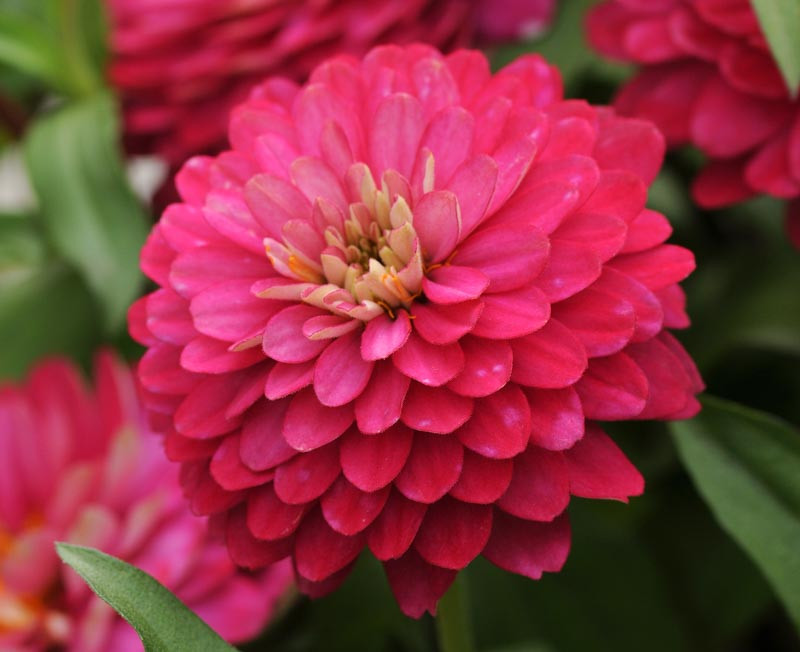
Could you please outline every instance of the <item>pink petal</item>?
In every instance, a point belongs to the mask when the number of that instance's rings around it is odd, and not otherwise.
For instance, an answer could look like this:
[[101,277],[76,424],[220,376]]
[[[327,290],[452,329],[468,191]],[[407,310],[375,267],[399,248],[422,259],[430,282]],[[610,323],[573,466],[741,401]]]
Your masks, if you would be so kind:
[[197,375],[189,372],[181,367],[179,361],[181,354],[181,350],[173,345],[159,344],[148,349],[139,362],[137,370],[140,381],[148,390],[162,394],[185,394],[191,391],[201,378]]
[[655,337],[647,341],[631,345],[625,350],[647,377],[649,390],[646,405],[638,417],[643,419],[664,418],[683,409],[693,396],[693,388],[692,383],[681,362],[666,345]]
[[745,163],[750,159],[745,155],[735,159],[712,160],[701,170],[692,183],[692,195],[695,201],[703,208],[716,208],[743,201],[756,193],[748,185],[744,179],[744,173]]
[[549,247],[547,239],[528,226],[521,225],[484,228],[472,234],[462,243],[453,259],[454,264],[476,268],[490,278],[489,290],[493,292],[502,292],[526,285],[534,280],[547,262]]
[[226,528],[226,546],[233,562],[239,566],[252,569],[260,568],[278,561],[290,555],[292,551],[292,544],[290,538],[271,541],[264,541],[256,539],[248,529],[246,511],[242,508],[234,510],[228,517]]
[[[523,195],[529,191],[543,185],[549,185],[560,188],[567,187],[573,188],[579,195],[574,205],[579,206],[585,202],[597,187],[600,177],[600,172],[596,161],[592,157],[572,154],[565,158],[556,160],[537,162],[531,169],[519,191]],[[534,216],[536,212],[535,206],[533,212]]]
[[603,358],[595,358],[591,360],[587,371],[575,387],[581,399],[585,416],[590,419],[605,420],[629,419],[640,414],[645,406],[648,393],[648,382],[643,372],[627,354],[622,352]]
[[407,311],[400,310],[393,321],[387,314],[381,315],[368,322],[361,336],[361,354],[364,360],[379,360],[387,358],[396,351],[405,345],[411,332],[411,325]]
[[193,248],[179,255],[171,265],[168,284],[183,296],[190,297],[211,286],[223,281],[249,278],[254,282],[262,278],[274,275],[274,271],[264,256],[253,254],[236,246],[211,245]]
[[368,132],[370,137],[369,149],[374,177],[380,177],[386,169],[396,170],[404,176],[410,178],[420,140],[424,127],[423,109],[419,101],[413,96],[401,93],[396,93],[385,98],[378,106],[374,115],[371,127]]
[[569,450],[564,452],[564,458],[569,476],[570,492],[577,496],[596,499],[612,499],[628,502],[628,497],[642,494],[644,489],[644,480],[639,472],[610,438],[596,425],[588,423],[585,437]]
[[619,295],[607,293],[592,286],[554,306],[554,316],[571,331],[583,345],[589,357],[609,355],[622,349],[629,343],[633,335],[636,321],[633,306]]
[[614,269],[630,276],[652,290],[659,289],[680,281],[687,277],[696,268],[693,254],[682,247],[666,244],[644,252],[617,256],[610,264]]
[[485,457],[502,459],[516,456],[527,448],[531,429],[531,414],[527,398],[517,386],[512,384],[487,397],[475,401],[473,414],[469,421],[457,431],[458,438],[465,447]]
[[539,185],[522,189],[515,193],[498,212],[493,215],[491,221],[491,225],[511,225],[526,224],[536,228],[542,233],[549,234],[559,226],[566,216],[570,214],[583,199],[578,188],[574,185],[563,182],[541,182]]
[[575,243],[581,243],[592,251],[604,262],[610,259],[621,250],[626,240],[627,226],[623,220],[616,216],[579,211],[567,218],[551,236],[553,240],[569,241]]
[[456,575],[456,571],[445,569],[427,564],[415,551],[411,550],[400,558],[384,562],[384,566],[390,586],[402,612],[406,615],[413,618],[419,618],[427,611],[432,614],[436,614],[436,605],[452,583]]
[[606,267],[599,280],[594,283],[592,288],[620,297],[630,303],[633,307],[635,315],[635,328],[632,341],[643,341],[651,338],[661,331],[664,319],[664,314],[659,299],[643,285],[632,278],[613,269]]
[[377,558],[383,561],[400,557],[410,548],[427,510],[427,505],[409,500],[397,491],[392,489],[382,511],[369,528],[367,535],[367,539],[370,549]]
[[591,156],[596,138],[596,130],[589,120],[579,117],[570,116],[551,121],[549,136],[546,147],[538,158],[539,161],[563,159],[572,154]]
[[653,210],[645,209],[629,224],[624,246],[620,252],[625,253],[630,253],[647,250],[664,242],[672,234],[672,228],[668,220],[661,214]]
[[220,374],[238,370],[251,366],[263,360],[264,356],[262,351],[256,347],[240,351],[229,351],[230,343],[200,335],[191,340],[180,352],[180,364],[184,369],[200,373],[207,373]]
[[422,286],[425,297],[434,303],[446,305],[462,302],[478,298],[488,286],[490,281],[488,277],[478,270],[467,267],[446,265],[430,271],[423,279]]
[[290,505],[283,502],[277,497],[272,483],[254,489],[248,494],[247,509],[247,527],[256,538],[270,541],[285,538],[294,533],[308,509],[308,505]]
[[251,279],[242,279],[223,282],[207,288],[195,296],[191,301],[190,308],[195,328],[204,335],[229,342],[236,342],[250,336],[256,331],[263,329],[268,322],[281,308],[282,304],[276,301],[261,299],[252,295],[250,291]]
[[305,363],[291,364],[279,362],[274,364],[266,379],[264,394],[269,400],[276,400],[290,395],[311,384],[314,376],[314,369],[316,361],[312,360]]
[[657,175],[662,163],[665,147],[664,138],[655,125],[647,121],[614,117],[600,128],[594,151],[594,158],[602,169],[619,169],[631,171],[641,178],[646,185],[650,185]]
[[365,492],[374,492],[386,486],[396,478],[405,464],[411,450],[413,437],[412,431],[399,423],[383,433],[375,435],[364,435],[352,429],[342,440],[340,451],[340,463],[345,477],[356,487]]
[[511,481],[513,469],[513,459],[488,459],[465,448],[462,472],[458,481],[450,491],[450,495],[464,502],[479,504],[491,504],[497,501],[507,489]]
[[443,305],[415,303],[411,310],[414,318],[414,329],[421,337],[431,344],[440,345],[445,345],[453,343],[472,330],[479,318],[483,310],[483,303],[478,300],[474,300],[457,304]]
[[463,353],[457,342],[446,345],[437,345],[431,344],[412,332],[406,344],[392,355],[392,361],[397,369],[410,378],[429,386],[440,386],[452,379],[463,370],[465,361]]
[[309,202],[313,203],[317,198],[322,198],[330,202],[343,211],[347,210],[348,203],[340,179],[327,164],[318,158],[304,156],[295,159],[291,164],[290,168],[293,181]]
[[516,518],[499,510],[495,510],[492,528],[492,535],[483,552],[484,556],[497,566],[505,570],[534,579],[540,579],[543,572],[558,572],[563,566],[569,553],[571,533],[566,513],[549,523],[533,522]]
[[345,405],[359,396],[365,388],[371,377],[374,362],[364,360],[361,356],[359,344],[361,333],[352,332],[333,341],[318,358],[314,373],[314,390],[319,401],[325,406],[334,407]]
[[330,407],[322,405],[311,388],[306,388],[295,394],[290,400],[290,404],[284,419],[281,432],[287,443],[296,450],[303,452],[314,450],[336,439],[344,433],[354,421],[353,405],[345,405],[334,407]]
[[207,439],[234,430],[241,422],[240,418],[227,418],[226,411],[231,400],[234,397],[245,377],[240,374],[227,374],[223,376],[211,376],[198,383],[186,396],[178,408],[174,416],[175,428],[181,434],[188,437],[200,439]]
[[356,399],[354,409],[359,430],[365,433],[378,433],[386,430],[400,419],[402,408],[411,380],[406,376],[398,371],[390,361],[383,361],[376,364],[371,381],[361,395]]
[[597,184],[594,190],[580,209],[585,212],[617,216],[627,223],[631,222],[644,209],[647,198],[647,188],[641,179],[636,175],[628,171],[620,170],[602,170]]
[[270,237],[282,239],[282,228],[285,223],[291,220],[308,220],[311,215],[311,203],[294,185],[272,175],[266,174],[259,174],[248,181],[244,189],[244,197],[254,217]]
[[445,187],[455,171],[467,157],[471,149],[474,129],[474,119],[470,112],[459,106],[449,106],[436,114],[429,123],[421,139],[420,147],[429,149],[435,160],[435,172],[439,187]]
[[198,334],[188,309],[188,305],[186,301],[170,289],[158,289],[146,298],[146,311],[147,317],[145,326],[150,333],[161,341],[179,345],[186,344]]
[[473,406],[473,398],[457,395],[444,387],[430,388],[413,382],[408,392],[402,408],[401,420],[407,425],[416,430],[440,434],[446,434],[454,431],[466,422],[471,417]]
[[242,437],[240,445],[240,455],[243,461],[251,470],[260,471],[275,467],[292,458],[297,452],[287,444],[281,433],[282,424],[290,403],[289,399],[274,401],[263,401],[247,413],[242,428]]
[[[461,212],[461,238],[469,234],[482,223],[487,214],[487,209],[494,195],[498,174],[498,165],[493,159],[485,154],[480,154],[460,165],[446,186],[458,199]],[[438,179],[438,166],[436,174]]]
[[462,372],[447,384],[447,388],[461,395],[474,397],[487,396],[495,392],[505,385],[511,377],[513,361],[513,354],[510,346],[507,342],[498,340],[486,340],[470,336],[466,336],[459,342],[465,355],[465,366]]
[[263,351],[272,358],[280,362],[289,363],[300,363],[308,361],[316,357],[330,344],[330,340],[312,340],[305,336],[302,331],[303,324],[310,318],[324,314],[321,310],[315,307],[301,304],[297,304],[281,310],[266,323],[262,343]]
[[514,469],[512,479],[507,490],[497,503],[500,508],[510,514],[526,520],[543,521],[551,521],[565,510],[569,502],[569,477],[562,453],[547,451],[531,445],[525,452],[514,459]]
[[534,333],[511,341],[514,358],[512,380],[533,387],[555,389],[572,385],[583,375],[588,363],[585,349],[578,339],[565,326],[552,318],[543,328]]
[[435,263],[440,262],[448,257],[453,251],[460,237],[461,229],[461,222],[458,198],[451,191],[433,191],[425,194],[413,209],[413,226],[419,238],[423,256],[426,262]]
[[389,495],[390,487],[369,493],[364,492],[350,484],[344,477],[340,477],[321,499],[320,503],[324,519],[332,529],[341,534],[351,536],[360,533],[368,527],[380,513]]
[[276,470],[274,481],[275,493],[281,501],[290,504],[303,504],[319,498],[333,483],[339,475],[339,456],[338,443],[334,443],[294,457],[290,460],[280,465]]
[[240,457],[240,435],[224,437],[210,462],[210,472],[215,481],[225,490],[232,491],[258,486],[271,479],[273,473],[256,473],[244,465]]
[[462,569],[478,556],[488,541],[491,532],[492,514],[492,506],[465,503],[448,497],[444,497],[430,506],[414,541],[414,547],[424,560],[441,568]]
[[473,335],[491,339],[511,339],[529,334],[544,326],[550,318],[550,303],[545,294],[536,286],[531,285],[509,291],[509,292],[486,294],[482,297],[484,308],[472,331]]
[[363,537],[342,535],[331,528],[325,521],[320,512],[316,510],[303,519],[296,533],[294,543],[294,557],[295,567],[299,575],[314,582],[320,582],[349,565],[357,557],[363,546]]
[[575,389],[571,387],[560,389],[530,389],[527,393],[530,403],[532,420],[531,437],[531,443],[544,449],[557,451],[569,448],[584,435],[584,417],[581,402]]
[[462,470],[463,458],[463,446],[453,438],[415,432],[412,449],[402,471],[394,481],[394,486],[406,497],[414,501],[428,504],[439,500],[455,485]]
[[593,283],[601,274],[603,267],[599,257],[592,249],[591,245],[563,240],[553,240],[549,259],[546,265],[536,280],[536,284],[545,294],[550,302],[554,303],[570,297]]

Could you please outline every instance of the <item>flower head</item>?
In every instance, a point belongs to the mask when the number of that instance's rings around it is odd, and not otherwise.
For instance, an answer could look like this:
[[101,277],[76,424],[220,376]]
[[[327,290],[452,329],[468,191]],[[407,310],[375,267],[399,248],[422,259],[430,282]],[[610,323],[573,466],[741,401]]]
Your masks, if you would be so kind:
[[690,358],[665,328],[688,325],[680,282],[695,266],[690,252],[663,242],[671,232],[665,217],[645,208],[646,190],[662,162],[663,139],[652,125],[577,101],[562,101],[559,74],[538,56],[525,56],[493,76],[482,54],[465,50],[448,56],[420,45],[374,48],[363,61],[338,57],[318,67],[305,87],[274,79],[264,83],[232,114],[230,152],[189,161],[176,178],[184,203],[169,206],[142,251],[142,269],[162,287],[132,306],[130,332],[149,349],[138,367],[156,426],[166,432],[166,453],[182,463],[184,486],[196,513],[214,515],[224,526],[233,560],[253,568],[290,556],[302,589],[314,596],[336,587],[365,547],[381,560],[403,612],[415,616],[431,611],[458,571],[480,554],[508,570],[534,578],[562,567],[571,540],[565,510],[571,496],[624,499],[642,491],[642,478],[595,421],[640,418],[680,418],[695,414],[700,380]]
[[[756,16],[747,0],[668,0],[656,2],[608,0],[592,10],[588,20],[589,39],[598,50],[614,58],[643,64],[640,72],[621,90],[614,107],[623,114],[654,120],[672,146],[691,142],[710,159],[694,183],[693,196],[704,207],[719,207],[740,201],[758,192],[789,199],[800,197],[800,102],[793,99],[771,55]],[[790,234],[797,234],[800,224],[790,225]],[[788,217],[798,214],[796,208]]]
[[223,148],[229,109],[246,98],[249,87],[269,74],[278,74],[303,81],[317,63],[339,52],[360,56],[377,43],[427,42],[448,50],[476,41],[491,41],[531,35],[548,24],[554,0],[521,0],[499,3],[494,0],[321,0],[310,2],[295,0],[243,0],[228,3],[217,0],[108,0],[112,27],[112,53],[111,78],[123,98],[128,146],[136,152],[163,154],[171,164],[180,164],[190,155]]
[[134,630],[57,559],[53,543],[60,540],[100,548],[153,574],[229,641],[245,640],[259,632],[288,585],[290,572],[283,564],[253,575],[235,569],[222,545],[209,539],[205,523],[185,510],[175,468],[164,460],[159,438],[144,430],[131,374],[108,354],[99,355],[96,367],[96,391],[88,392],[72,365],[62,360],[41,362],[24,385],[0,386],[0,649],[21,651],[68,650],[77,652],[132,651],[143,649]]

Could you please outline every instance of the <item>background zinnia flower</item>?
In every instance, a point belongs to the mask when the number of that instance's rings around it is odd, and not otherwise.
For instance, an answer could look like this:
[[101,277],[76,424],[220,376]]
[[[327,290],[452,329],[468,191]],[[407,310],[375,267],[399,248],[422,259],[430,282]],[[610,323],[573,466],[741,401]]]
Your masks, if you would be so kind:
[[52,543],[61,540],[100,548],[154,575],[227,639],[240,642],[258,634],[288,586],[290,571],[284,564],[252,575],[235,569],[222,545],[210,540],[205,522],[185,511],[175,468],[164,460],[160,439],[143,429],[133,379],[126,368],[105,353],[97,357],[95,391],[88,391],[72,366],[62,359],[40,362],[25,384],[0,386],[0,649],[20,651],[65,650],[88,652],[142,650],[141,642],[133,629],[106,604],[92,594],[80,578],[58,560]]
[[462,51],[446,57],[429,46],[374,48],[363,61],[336,57],[316,69],[305,87],[280,79],[268,79],[232,114],[230,152],[189,160],[176,179],[184,203],[169,206],[142,251],[141,265],[160,287],[130,310],[131,334],[148,348],[138,368],[155,426],[165,431],[167,455],[182,463],[182,480],[195,512],[215,516],[235,562],[253,568],[291,556],[301,589],[313,596],[335,589],[365,547],[381,560],[403,612],[415,616],[432,610],[459,570],[480,554],[504,569],[533,578],[562,567],[571,542],[566,510],[571,495],[624,500],[643,491],[643,479],[596,421],[688,417],[699,409],[694,395],[702,386],[692,361],[666,328],[688,325],[680,282],[695,266],[690,251],[663,243],[671,231],[665,217],[645,207],[647,188],[662,163],[663,139],[653,125],[577,101],[563,101],[559,73],[538,56],[525,56],[494,75],[479,52]]
[[[587,21],[589,39],[596,49],[613,58],[643,64],[641,69],[619,94],[614,105],[620,113],[654,120],[672,146],[691,142],[710,159],[692,186],[695,199],[704,207],[719,207],[743,200],[757,192],[791,200],[800,196],[800,103],[792,98],[765,41],[756,16],[747,0],[666,0],[662,1],[608,0],[592,10]],[[800,246],[800,224],[788,225],[794,241]],[[798,220],[796,207],[787,212],[789,219]]]
[[360,56],[377,43],[427,42],[447,50],[473,43],[529,36],[543,29],[551,17],[554,0],[521,0],[499,3],[494,0],[346,0],[307,2],[296,0],[249,0],[233,2],[210,0],[110,0],[112,56],[111,79],[121,95],[125,112],[128,143],[133,152],[162,154],[172,164],[181,164],[188,156],[222,148],[230,109],[245,98],[251,85],[273,73],[304,81],[312,68],[326,58],[342,52]]

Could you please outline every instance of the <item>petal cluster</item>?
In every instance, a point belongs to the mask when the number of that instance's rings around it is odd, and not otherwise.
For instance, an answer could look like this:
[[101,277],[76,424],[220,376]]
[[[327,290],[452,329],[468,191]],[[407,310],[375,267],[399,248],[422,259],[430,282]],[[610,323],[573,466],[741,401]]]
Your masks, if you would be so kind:
[[[800,195],[800,101],[792,99],[764,38],[749,0],[607,0],[591,11],[587,23],[590,42],[600,51],[612,57],[641,64],[640,72],[623,88],[614,105],[621,113],[653,120],[664,133],[669,145],[692,143],[707,155],[709,162],[697,177],[692,191],[699,204],[709,207],[725,206],[760,192],[795,201]],[[798,210],[796,206],[788,211],[790,236],[800,245]]]
[[229,109],[246,98],[249,87],[272,73],[304,81],[314,66],[333,54],[344,53],[360,56],[375,44],[425,42],[446,50],[469,44],[528,36],[542,30],[550,20],[555,0],[517,0],[499,3],[495,0],[318,0],[309,3],[298,0],[249,0],[245,2],[223,2],[219,0],[108,0],[111,23],[112,64],[109,73],[123,100],[128,146],[138,153],[160,153],[176,166],[191,155],[223,147]]
[[257,634],[288,587],[291,571],[285,564],[255,574],[238,570],[231,562],[223,545],[210,539],[205,522],[186,512],[175,467],[164,460],[159,438],[145,430],[131,372],[105,352],[96,359],[96,390],[88,391],[73,366],[62,360],[41,362],[24,385],[0,386],[0,649],[17,651],[66,650],[77,652],[141,651],[141,643],[134,630],[57,559],[53,544],[61,540],[96,547],[133,564],[154,575],[229,641],[243,641]]
[[190,160],[176,178],[183,202],[168,207],[142,251],[141,268],[161,287],[131,306],[130,333],[149,349],[138,367],[154,426],[165,432],[167,455],[181,463],[184,488],[196,513],[211,515],[225,528],[231,557],[242,566],[257,567],[291,556],[301,589],[313,596],[333,590],[365,547],[381,560],[402,610],[413,617],[432,610],[457,573],[480,553],[504,569],[533,578],[562,567],[571,542],[566,510],[571,496],[624,500],[643,491],[643,479],[596,422],[693,416],[702,384],[691,359],[667,330],[688,325],[680,282],[695,267],[691,253],[668,243],[668,220],[645,206],[647,189],[662,161],[664,141],[653,125],[578,101],[563,101],[559,73],[538,56],[525,56],[492,76],[484,55],[468,50],[445,56],[426,46],[374,48],[362,61],[337,57],[318,67],[304,87],[269,79],[234,111],[230,127],[231,151]]

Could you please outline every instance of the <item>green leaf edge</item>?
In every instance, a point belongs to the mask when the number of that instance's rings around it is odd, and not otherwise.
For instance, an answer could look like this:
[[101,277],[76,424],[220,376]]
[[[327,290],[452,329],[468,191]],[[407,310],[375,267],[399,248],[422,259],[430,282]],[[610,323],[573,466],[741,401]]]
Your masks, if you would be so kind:
[[[61,542],[55,542],[56,550],[62,561],[78,573],[94,592],[132,625],[143,642],[146,652],[195,652],[199,650],[210,652],[237,652],[162,584],[145,572],[112,556],[92,548]],[[149,606],[171,616],[176,630],[164,632],[150,623],[137,605],[137,600],[143,596],[156,597],[158,604]],[[114,581],[107,581],[103,574],[114,575]],[[135,590],[125,589],[132,585]]]
[[752,5],[772,54],[785,81],[790,95],[792,99],[796,98],[800,89],[800,39],[798,35],[800,31],[800,0],[752,0]]

